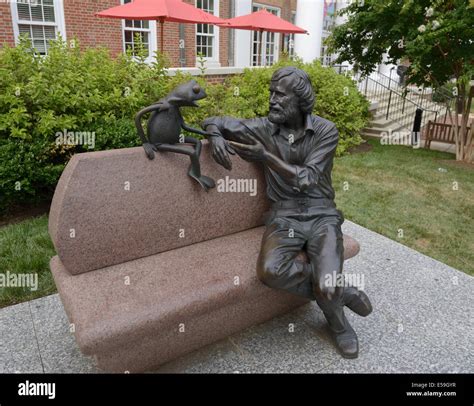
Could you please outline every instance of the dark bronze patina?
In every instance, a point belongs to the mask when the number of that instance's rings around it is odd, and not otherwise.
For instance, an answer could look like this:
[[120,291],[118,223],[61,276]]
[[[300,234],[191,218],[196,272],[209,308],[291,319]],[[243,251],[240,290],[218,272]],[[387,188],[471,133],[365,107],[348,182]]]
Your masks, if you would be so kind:
[[[334,154],[338,143],[338,132],[334,123],[312,114],[315,98],[309,77],[305,72],[294,67],[283,67],[273,74],[270,89],[270,108],[268,117],[243,120],[229,117],[212,117],[205,120],[202,126],[208,132],[214,159],[227,169],[232,169],[228,153],[237,153],[242,159],[262,163],[267,185],[267,195],[272,204],[263,238],[257,266],[258,277],[266,285],[317,301],[327,320],[336,345],[343,356],[349,358],[357,358],[359,349],[357,336],[344,314],[344,305],[363,317],[369,315],[373,308],[366,294],[356,288],[327,283],[343,271],[343,237],[341,226],[344,220],[342,212],[337,209],[334,203],[335,196],[331,180]],[[302,249],[306,251],[310,263],[295,258]]]
[[[190,156],[191,162],[188,175],[197,181],[206,191],[210,188],[215,187],[215,182],[210,178],[201,174],[199,161],[202,145],[200,140],[192,137],[181,137],[181,131],[184,130],[201,135],[208,136],[206,132],[190,127],[186,125],[179,109],[185,106],[198,107],[197,101],[202,99],[207,96],[204,90],[194,79],[181,85],[175,89],[168,95],[154,104],[139,111],[135,118],[135,122],[140,139],[142,140],[145,151],[149,159],[154,159],[155,151],[165,151],[185,154]],[[142,116],[150,112],[152,113],[148,121],[146,138],[142,125]]]

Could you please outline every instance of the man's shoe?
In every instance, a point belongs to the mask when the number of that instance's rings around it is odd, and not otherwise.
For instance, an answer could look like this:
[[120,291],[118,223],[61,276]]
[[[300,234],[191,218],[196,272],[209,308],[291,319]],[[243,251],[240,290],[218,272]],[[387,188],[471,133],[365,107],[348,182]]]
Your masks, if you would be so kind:
[[364,317],[368,316],[373,310],[371,303],[366,293],[354,287],[347,287],[344,289],[343,298],[344,304],[350,309],[357,314]]
[[358,357],[359,348],[357,335],[353,329],[347,321],[346,323],[346,328],[344,332],[338,333],[334,332],[330,327],[331,334],[334,339],[336,347],[342,356],[343,357],[349,359],[354,359]]

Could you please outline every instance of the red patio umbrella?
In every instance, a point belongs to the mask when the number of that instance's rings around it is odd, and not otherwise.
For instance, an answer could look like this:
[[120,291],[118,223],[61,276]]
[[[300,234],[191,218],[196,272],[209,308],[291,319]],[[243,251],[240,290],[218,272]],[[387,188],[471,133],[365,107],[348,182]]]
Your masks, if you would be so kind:
[[163,52],[163,29],[165,21],[183,23],[191,23],[214,24],[220,23],[224,28],[226,25],[225,20],[219,18],[180,0],[135,0],[130,3],[110,8],[106,10],[96,13],[97,16],[102,17],[133,20],[157,20],[160,24],[160,48]]
[[247,15],[235,17],[235,18],[225,20],[225,24],[216,24],[228,28],[232,28],[256,31],[260,32],[259,54],[261,59],[262,49],[262,36],[264,31],[270,32],[290,34],[302,34],[307,33],[307,31],[273,14],[264,9]]

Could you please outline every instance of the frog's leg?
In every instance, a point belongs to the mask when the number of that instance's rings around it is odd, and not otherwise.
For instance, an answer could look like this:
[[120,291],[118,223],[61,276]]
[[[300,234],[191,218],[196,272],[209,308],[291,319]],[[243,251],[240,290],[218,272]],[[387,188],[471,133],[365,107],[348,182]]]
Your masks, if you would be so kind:
[[[184,154],[190,156],[191,162],[191,166],[192,168],[196,167],[197,162],[198,174],[200,175],[199,157],[196,154],[196,150],[194,147],[183,145],[161,144],[154,146],[160,151],[172,152]],[[194,171],[191,175],[191,168],[188,174],[195,180],[207,191],[209,187],[207,183],[201,180],[200,176],[194,176]]]
[[215,184],[214,180],[206,176],[201,174],[199,158],[201,153],[202,145],[201,141],[192,137],[185,137],[185,142],[195,144],[195,152],[194,156],[195,157],[191,156],[191,165],[188,172],[188,175],[194,178],[199,182],[205,184],[207,188],[214,188]]

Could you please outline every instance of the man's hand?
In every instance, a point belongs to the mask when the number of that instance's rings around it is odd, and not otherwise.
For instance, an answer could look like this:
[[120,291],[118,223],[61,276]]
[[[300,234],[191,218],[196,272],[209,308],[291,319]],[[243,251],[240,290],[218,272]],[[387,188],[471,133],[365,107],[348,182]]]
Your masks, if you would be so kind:
[[229,154],[235,155],[235,151],[233,149],[229,144],[230,143],[221,136],[214,135],[209,137],[209,140],[211,144],[212,151],[212,155],[215,161],[226,169],[231,170],[232,168],[232,163],[230,159]]
[[245,144],[229,141],[229,143],[235,150],[239,156],[243,159],[247,161],[261,161],[266,160],[267,155],[267,151],[262,143],[253,137],[249,137],[253,144]]

